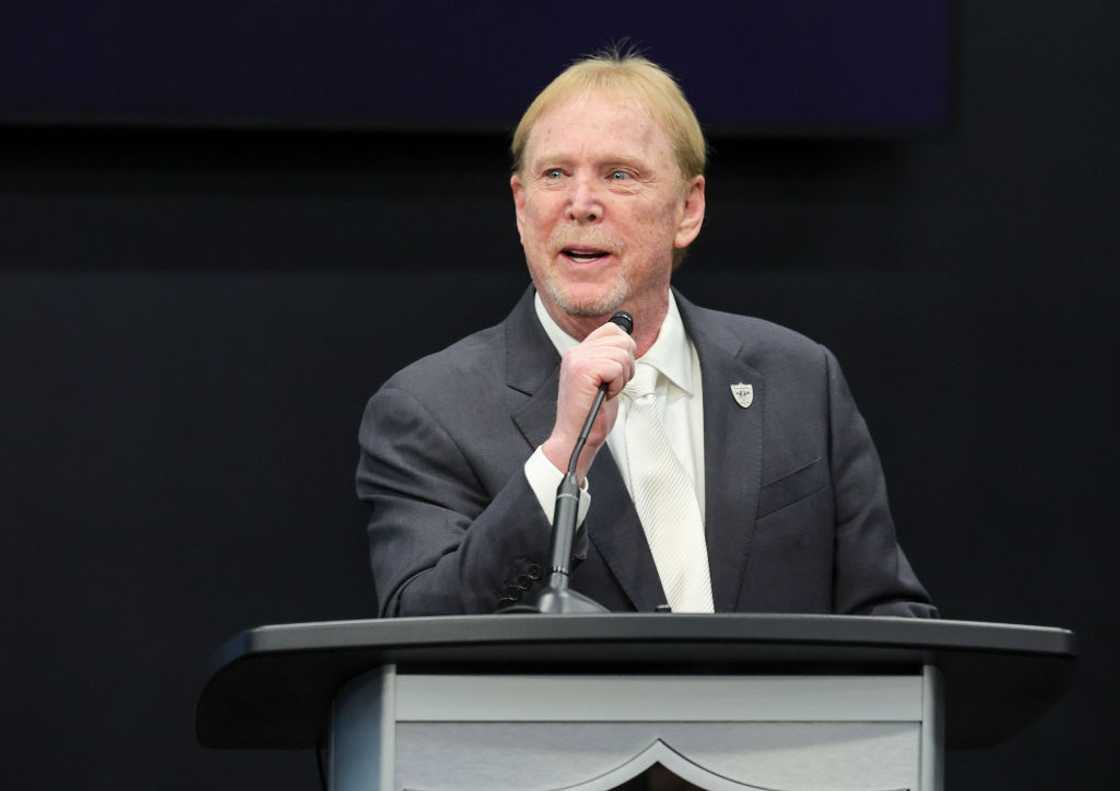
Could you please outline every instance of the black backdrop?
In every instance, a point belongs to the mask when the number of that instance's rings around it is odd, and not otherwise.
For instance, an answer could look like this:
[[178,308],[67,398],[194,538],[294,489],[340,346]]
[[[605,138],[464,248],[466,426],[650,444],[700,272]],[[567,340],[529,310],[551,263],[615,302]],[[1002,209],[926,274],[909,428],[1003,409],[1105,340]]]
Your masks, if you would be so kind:
[[[205,752],[193,742],[193,707],[211,650],[235,631],[257,624],[370,616],[375,607],[365,567],[363,517],[351,494],[356,428],[364,400],[391,371],[504,314],[527,283],[513,230],[503,138],[352,134],[170,133],[127,134],[6,130],[0,140],[0,387],[4,641],[3,652],[5,753],[0,782],[5,788],[316,788],[312,755]],[[1117,780],[1113,661],[1120,639],[1106,584],[1118,547],[1110,491],[1116,463],[1114,294],[1105,275],[1116,264],[1117,64],[1112,37],[1120,16],[1114,5],[1080,0],[1058,9],[993,0],[962,4],[960,107],[953,131],[908,143],[714,141],[707,227],[678,281],[692,300],[785,322],[828,344],[839,355],[880,447],[904,546],[947,617],[1063,626],[1078,630],[1083,655],[1074,692],[1045,719],[997,750],[949,755],[951,789],[1083,787]]]
[[10,72],[19,79],[0,80],[0,122],[82,125],[108,124],[381,129],[503,132],[517,121],[532,95],[555,75],[560,64],[612,41],[652,47],[659,63],[690,85],[689,98],[710,127],[739,131],[859,132],[881,136],[945,127],[950,79],[949,0],[869,0],[843,5],[827,0],[742,1],[691,0],[687,15],[677,5],[621,0],[598,4],[593,20],[582,20],[561,4],[483,0],[334,0],[322,6],[294,0],[197,0],[183,4],[128,3],[121,0],[55,0],[51,3],[11,3],[0,29],[0,74]]

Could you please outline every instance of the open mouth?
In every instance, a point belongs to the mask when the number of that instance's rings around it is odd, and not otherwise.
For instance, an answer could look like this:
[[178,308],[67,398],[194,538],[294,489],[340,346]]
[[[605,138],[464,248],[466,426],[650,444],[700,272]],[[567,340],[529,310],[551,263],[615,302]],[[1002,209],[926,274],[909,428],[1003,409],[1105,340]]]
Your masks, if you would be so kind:
[[601,249],[580,247],[568,247],[561,250],[562,254],[571,260],[578,263],[587,263],[599,260],[609,255],[609,252]]

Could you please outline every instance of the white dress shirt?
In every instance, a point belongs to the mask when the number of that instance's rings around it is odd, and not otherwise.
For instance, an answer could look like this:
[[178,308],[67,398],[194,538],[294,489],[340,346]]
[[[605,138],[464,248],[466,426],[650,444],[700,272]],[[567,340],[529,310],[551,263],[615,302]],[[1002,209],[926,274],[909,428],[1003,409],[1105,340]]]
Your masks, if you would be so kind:
[[[693,483],[703,520],[705,508],[703,441],[703,400],[699,358],[694,346],[687,336],[673,295],[670,290],[668,310],[655,342],[640,359],[658,369],[657,398],[666,399],[663,415],[665,429],[680,461]],[[551,523],[556,491],[563,477],[563,471],[556,468],[538,447],[524,466],[525,474],[547,518]],[[630,400],[621,397],[617,419],[607,439],[607,444],[628,490],[633,498],[633,489],[627,461],[625,429]],[[540,296],[535,295],[536,315],[560,355],[579,343],[556,324],[543,305]],[[580,494],[579,520],[581,525],[590,505],[590,480]]]

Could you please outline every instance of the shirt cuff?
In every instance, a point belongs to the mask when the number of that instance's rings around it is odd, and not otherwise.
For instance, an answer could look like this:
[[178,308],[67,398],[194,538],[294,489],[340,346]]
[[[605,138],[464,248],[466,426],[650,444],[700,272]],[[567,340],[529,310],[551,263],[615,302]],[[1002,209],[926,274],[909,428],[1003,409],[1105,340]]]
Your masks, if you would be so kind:
[[[524,465],[524,473],[529,484],[535,494],[550,525],[552,524],[557,489],[564,478],[564,473],[556,468],[543,453],[539,446]],[[581,527],[589,510],[590,498],[588,482],[586,478],[580,488],[577,525]]]

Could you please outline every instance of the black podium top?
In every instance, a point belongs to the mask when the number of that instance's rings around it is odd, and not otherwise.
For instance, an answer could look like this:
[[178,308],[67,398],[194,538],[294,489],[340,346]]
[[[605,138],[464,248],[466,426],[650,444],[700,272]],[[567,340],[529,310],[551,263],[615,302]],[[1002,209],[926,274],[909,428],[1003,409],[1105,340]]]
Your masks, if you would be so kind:
[[927,663],[940,668],[946,688],[946,740],[949,748],[995,746],[1036,719],[1064,694],[1071,682],[1076,655],[1074,635],[1067,629],[923,619],[808,615],[746,615],[597,614],[564,616],[519,615],[442,617],[314,623],[262,627],[244,631],[221,647],[214,658],[212,673],[197,703],[196,728],[199,741],[208,747],[302,749],[315,747],[335,693],[351,678],[385,663],[396,663],[398,672],[564,673],[888,673],[912,671]]

